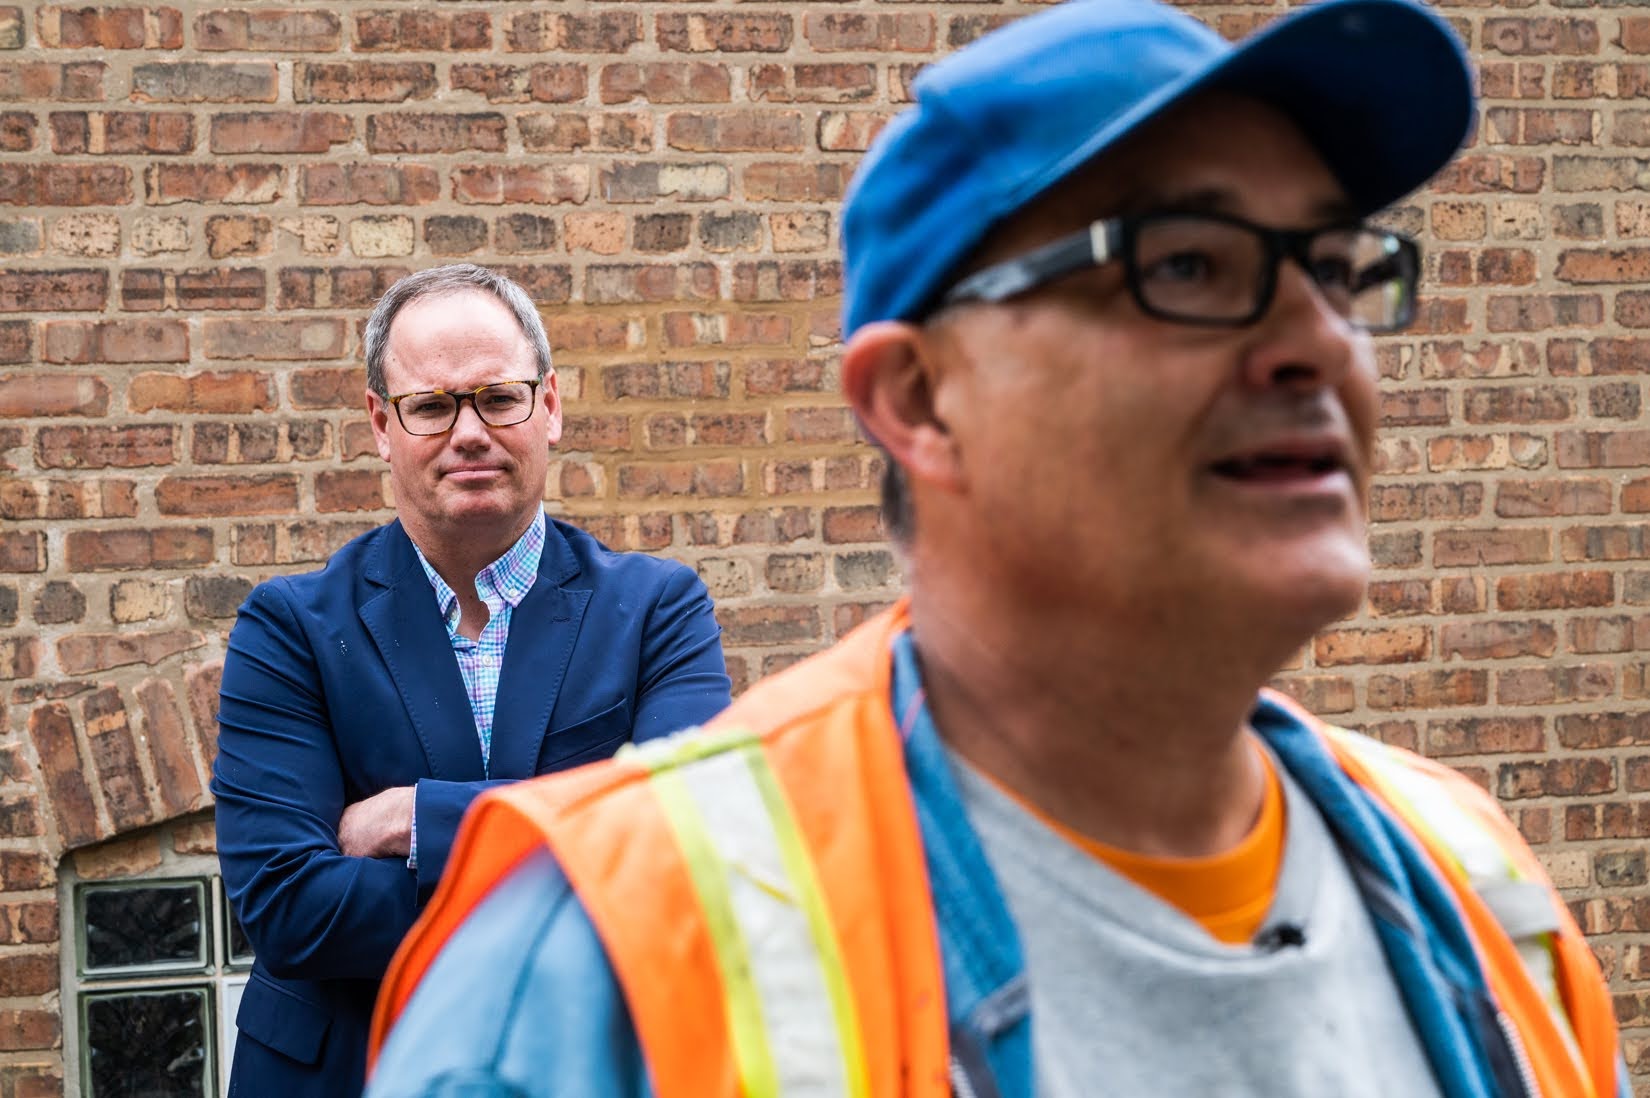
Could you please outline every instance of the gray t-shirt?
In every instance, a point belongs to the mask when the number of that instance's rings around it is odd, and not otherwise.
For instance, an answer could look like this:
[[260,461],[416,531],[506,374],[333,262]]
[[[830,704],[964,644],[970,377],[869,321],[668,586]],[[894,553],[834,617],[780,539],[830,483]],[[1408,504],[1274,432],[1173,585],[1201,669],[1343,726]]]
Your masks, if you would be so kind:
[[1254,1098],[1431,1098],[1441,1095],[1353,880],[1319,812],[1274,759],[1285,793],[1286,840],[1276,893],[1259,939],[1283,926],[1300,930],[1299,944],[1226,946],[1209,935],[1195,920],[1129,881],[1055,833],[955,754],[951,755],[968,815],[979,835],[1022,937],[1030,988],[1037,1087],[1040,1098],[1163,1098],[1167,1096]]

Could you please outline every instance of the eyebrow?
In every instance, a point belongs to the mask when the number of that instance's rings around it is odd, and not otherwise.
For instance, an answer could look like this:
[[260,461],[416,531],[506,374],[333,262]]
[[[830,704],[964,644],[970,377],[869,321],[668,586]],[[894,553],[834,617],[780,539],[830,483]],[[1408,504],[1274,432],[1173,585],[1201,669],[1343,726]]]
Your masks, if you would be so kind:
[[[1138,192],[1125,196],[1116,206],[1114,216],[1158,212],[1221,213],[1235,215],[1242,213],[1238,191],[1224,187],[1208,187],[1179,193],[1170,191]],[[1312,218],[1328,223],[1358,221],[1362,215],[1345,197],[1336,196],[1319,200],[1312,209]]]

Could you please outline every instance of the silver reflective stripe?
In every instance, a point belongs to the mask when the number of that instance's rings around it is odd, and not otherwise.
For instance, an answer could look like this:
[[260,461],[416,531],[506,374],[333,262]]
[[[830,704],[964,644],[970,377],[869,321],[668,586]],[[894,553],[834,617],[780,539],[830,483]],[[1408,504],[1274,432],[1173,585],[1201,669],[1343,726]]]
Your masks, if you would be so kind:
[[728,899],[742,938],[750,979],[755,988],[780,1096],[801,1098],[849,1094],[844,1055],[821,958],[814,942],[801,889],[789,879],[775,826],[744,751],[734,749],[700,759],[671,771],[688,793],[719,860]]

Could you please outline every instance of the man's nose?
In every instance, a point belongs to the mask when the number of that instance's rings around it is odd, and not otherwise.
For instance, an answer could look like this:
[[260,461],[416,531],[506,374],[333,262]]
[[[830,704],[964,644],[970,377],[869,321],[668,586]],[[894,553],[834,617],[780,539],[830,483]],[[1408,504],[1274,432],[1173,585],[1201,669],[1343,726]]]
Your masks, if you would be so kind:
[[1245,375],[1250,384],[1259,387],[1283,386],[1310,388],[1339,385],[1353,365],[1357,341],[1369,338],[1334,308],[1304,267],[1292,258],[1279,263],[1274,297],[1256,329],[1257,337],[1245,361]]
[[459,400],[456,417],[451,429],[452,441],[456,443],[472,443],[477,440],[486,440],[490,438],[490,431],[476,409],[473,395]]

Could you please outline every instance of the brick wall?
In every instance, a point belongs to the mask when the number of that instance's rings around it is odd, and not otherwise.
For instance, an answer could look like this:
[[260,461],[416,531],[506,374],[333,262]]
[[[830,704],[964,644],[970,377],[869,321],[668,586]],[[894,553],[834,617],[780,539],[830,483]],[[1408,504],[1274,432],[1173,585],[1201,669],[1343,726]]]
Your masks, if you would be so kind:
[[[507,268],[543,304],[560,368],[569,431],[552,470],[551,507],[616,544],[691,561],[719,600],[735,681],[743,684],[821,646],[894,594],[899,572],[874,519],[875,462],[836,399],[837,205],[857,156],[925,61],[1021,10],[1013,3],[450,3],[423,5],[64,7],[0,2],[0,1098],[60,1089],[58,863],[68,852],[103,868],[148,865],[151,826],[205,809],[217,670],[235,607],[258,578],[319,563],[341,542],[388,517],[386,481],[360,409],[359,327],[373,299],[402,272],[461,257]],[[1633,9],[1515,1],[1450,9],[1481,65],[1486,102],[1476,145],[1426,194],[1392,216],[1427,242],[1429,296],[1417,330],[1382,344],[1385,431],[1374,503],[1379,573],[1365,612],[1321,636],[1286,678],[1318,711],[1459,764],[1499,793],[1566,890],[1618,989],[1629,1057],[1650,1079],[1650,889],[1644,845],[1650,826],[1650,436],[1642,416],[1650,351],[1650,20]],[[1266,2],[1199,9],[1228,34],[1253,28],[1283,6]]]

